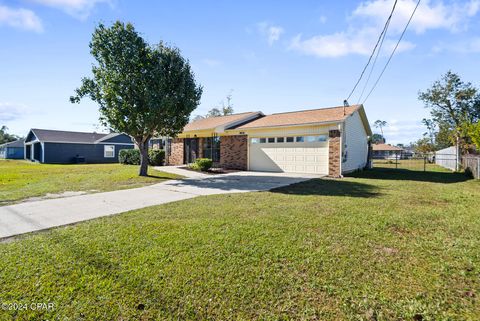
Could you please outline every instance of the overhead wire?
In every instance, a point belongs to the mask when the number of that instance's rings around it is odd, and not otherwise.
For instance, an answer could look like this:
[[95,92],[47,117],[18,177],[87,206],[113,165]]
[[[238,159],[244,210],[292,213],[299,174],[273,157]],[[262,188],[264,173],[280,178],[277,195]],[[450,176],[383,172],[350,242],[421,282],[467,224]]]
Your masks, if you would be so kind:
[[383,29],[381,33],[369,58],[359,77],[352,90],[348,96],[345,100],[347,102],[355,91],[363,76],[371,61],[380,43],[382,38],[384,38],[384,34],[385,34],[391,19],[396,6],[398,0],[395,0],[395,1],[389,16],[386,21]]
[[364,104],[370,96],[376,87],[385,71],[390,62],[400,43],[402,39],[405,34],[407,29],[411,22],[415,13],[418,8],[421,1],[422,0],[418,0],[418,1],[408,21],[397,42],[384,67],[378,77],[376,81],[366,97],[362,104]]

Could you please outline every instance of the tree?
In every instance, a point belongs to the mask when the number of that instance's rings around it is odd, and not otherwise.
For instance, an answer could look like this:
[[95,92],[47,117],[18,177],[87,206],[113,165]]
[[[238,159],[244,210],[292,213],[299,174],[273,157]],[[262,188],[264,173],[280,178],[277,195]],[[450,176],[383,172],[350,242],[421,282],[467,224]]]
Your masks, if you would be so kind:
[[385,121],[380,120],[376,120],[374,123],[374,125],[375,127],[380,129],[382,137],[384,137],[383,129],[387,124],[387,122]]
[[19,139],[19,137],[15,135],[7,133],[9,127],[3,126],[0,128],[0,144],[2,144],[17,140]]
[[424,154],[429,153],[434,151],[434,147],[431,143],[429,138],[427,137],[425,137],[420,139],[413,144],[414,148],[414,150],[418,153]]
[[475,146],[478,152],[479,150],[480,152],[480,122],[475,122],[477,123],[465,123],[463,127],[464,127],[464,130],[471,140],[472,142]]
[[154,46],[147,44],[143,38],[136,32],[132,24],[117,21],[109,28],[100,23],[94,31],[90,45],[90,51],[98,64],[92,66],[93,78],[83,78],[81,86],[75,90],[75,95],[70,98],[72,103],[79,103],[81,99],[86,96],[99,104],[100,122],[118,132],[122,132],[132,136],[138,147],[141,155],[140,176],[147,176],[148,168],[148,143],[150,138],[155,135],[168,136],[176,136],[188,122],[191,113],[198,106],[202,92],[202,87],[197,85],[189,63],[181,54],[178,48],[166,46],[162,43]]
[[221,106],[218,106],[213,108],[209,110],[205,116],[200,115],[196,115],[192,120],[192,121],[196,121],[207,118],[223,116],[230,115],[234,113],[233,104],[231,103],[232,97],[232,90],[226,97],[227,103],[223,100],[220,102]]
[[216,117],[230,115],[234,113],[234,111],[233,106],[231,102],[232,98],[232,92],[230,92],[226,97],[227,102],[225,103],[224,99],[220,102],[221,106],[218,106],[213,108],[209,111],[205,117],[207,118],[212,117]]
[[424,124],[427,128],[428,131],[425,134],[424,132],[424,136],[428,136],[430,139],[432,145],[436,144],[435,143],[435,139],[436,131],[435,133],[436,126],[434,121],[430,119],[423,118],[422,120],[422,124]]
[[375,133],[372,136],[372,143],[377,144],[386,143],[386,141],[384,137],[381,134]]
[[462,144],[465,140],[465,136],[462,130],[463,123],[476,123],[480,118],[480,91],[470,83],[463,82],[458,75],[449,71],[442,76],[440,80],[435,81],[430,88],[423,92],[419,92],[418,98],[424,102],[426,108],[430,108],[430,112],[433,120],[443,131],[452,131],[456,144]]

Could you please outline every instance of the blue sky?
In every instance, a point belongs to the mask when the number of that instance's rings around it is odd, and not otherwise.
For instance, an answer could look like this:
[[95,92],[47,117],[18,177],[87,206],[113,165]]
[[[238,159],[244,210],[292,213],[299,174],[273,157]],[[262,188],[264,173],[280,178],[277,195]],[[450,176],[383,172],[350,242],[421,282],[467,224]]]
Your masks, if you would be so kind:
[[[86,131],[98,130],[98,112],[95,103],[85,100],[79,105],[72,105],[68,99],[80,82],[81,77],[90,75],[91,58],[88,45],[92,31],[99,22],[109,24],[118,19],[133,24],[150,43],[165,42],[177,46],[190,61],[198,81],[205,88],[201,104],[194,114],[204,114],[232,92],[234,109],[238,112],[259,110],[270,113],[341,105],[356,81],[370,53],[393,4],[393,0],[352,1],[209,1],[33,0],[0,0],[0,123],[8,126],[13,133],[24,135],[31,127]],[[419,122],[429,113],[417,99],[418,91],[426,88],[443,73],[450,69],[458,73],[466,80],[480,86],[480,0],[458,1],[428,1],[424,0],[390,65],[376,89],[365,103],[370,123],[380,118],[390,123],[384,132],[389,143],[407,143],[420,137],[425,130]],[[388,56],[415,4],[413,0],[399,0],[382,52],[371,78],[372,83]],[[349,103],[356,103],[359,97],[356,93]]]

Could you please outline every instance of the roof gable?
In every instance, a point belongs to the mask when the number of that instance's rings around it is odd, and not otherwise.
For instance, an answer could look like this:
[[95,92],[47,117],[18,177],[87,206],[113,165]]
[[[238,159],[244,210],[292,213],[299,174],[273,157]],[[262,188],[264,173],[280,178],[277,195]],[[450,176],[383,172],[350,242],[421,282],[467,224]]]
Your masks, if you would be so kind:
[[186,132],[205,130],[215,130],[222,131],[239,124],[249,120],[255,119],[264,115],[260,112],[244,112],[246,113],[241,113],[223,116],[205,118],[190,123],[186,125],[183,131]]
[[44,142],[49,142],[72,143],[84,143],[88,144],[103,143],[102,139],[112,139],[119,136],[124,134],[114,133],[107,134],[103,133],[99,133],[64,131],[57,130],[35,129],[31,129],[27,137],[27,142],[34,141],[36,137],[37,140]]

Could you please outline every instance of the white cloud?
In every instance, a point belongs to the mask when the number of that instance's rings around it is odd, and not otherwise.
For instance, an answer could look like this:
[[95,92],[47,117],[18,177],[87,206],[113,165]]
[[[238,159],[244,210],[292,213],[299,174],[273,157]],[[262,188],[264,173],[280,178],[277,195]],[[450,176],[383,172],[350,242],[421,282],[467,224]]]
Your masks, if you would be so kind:
[[21,8],[16,9],[5,6],[0,5],[0,26],[5,25],[19,29],[30,31],[39,32],[43,32],[43,27],[42,23],[40,19],[33,11]]
[[257,25],[260,33],[267,38],[267,41],[270,46],[275,42],[279,40],[282,34],[284,33],[284,29],[282,27],[273,25],[269,23],[265,22],[262,22]]
[[97,4],[102,3],[106,3],[112,5],[112,0],[29,0],[32,2],[58,9],[59,9],[79,19],[86,19]]
[[[375,0],[361,3],[352,13],[348,20],[350,26],[345,30],[330,34],[321,34],[305,38],[300,34],[291,40],[289,48],[306,54],[321,57],[339,57],[352,54],[369,55],[392,8],[392,0]],[[472,0],[462,5],[455,3],[446,4],[441,1],[435,3],[425,0],[420,5],[409,27],[413,31],[420,34],[430,29],[445,29],[451,32],[456,32],[468,28],[468,23],[480,10],[480,0]],[[416,4],[416,0],[399,0],[396,7],[384,44],[383,51],[388,52],[392,50],[400,34],[403,30]],[[403,40],[396,52],[411,50],[415,47],[413,43]]]
[[[345,56],[350,54],[369,55],[375,44],[376,39],[378,36],[378,30],[370,28],[366,28],[351,32],[340,32],[333,34],[316,36],[303,40],[302,35],[298,35],[291,41],[290,48],[304,53],[324,58],[326,57],[331,58]],[[413,43],[403,40],[397,49],[397,52],[407,51],[415,47]],[[389,52],[395,47],[396,41],[387,38],[384,42],[383,50]]]
[[26,113],[28,108],[24,105],[5,102],[4,103],[0,102],[0,123],[16,120],[20,118]]
[[[387,143],[396,144],[400,143],[407,144],[416,140],[422,137],[426,130],[425,126],[421,122],[421,120],[406,120],[390,119],[386,119],[387,123],[383,130]],[[376,128],[371,124],[372,129],[374,133],[380,133],[380,129]]]
[[[468,23],[468,19],[474,16],[479,12],[480,6],[480,0],[471,0],[461,5],[457,3],[453,3],[447,4],[442,1],[431,3],[431,1],[426,0],[421,2],[409,27],[417,33],[422,33],[430,29],[445,29],[454,32],[465,28]],[[352,14],[352,17],[356,17],[373,20],[377,26],[383,26],[386,17],[388,16],[392,6],[392,1],[386,0],[376,0],[374,1],[361,3]],[[398,33],[402,31],[415,7],[417,1],[413,0],[400,0],[397,4],[390,26],[391,30]]]

